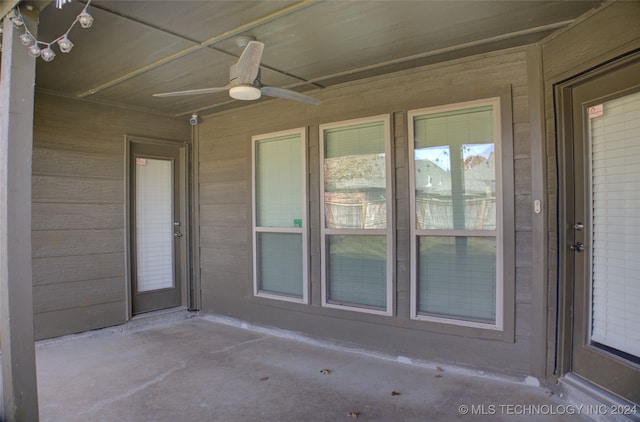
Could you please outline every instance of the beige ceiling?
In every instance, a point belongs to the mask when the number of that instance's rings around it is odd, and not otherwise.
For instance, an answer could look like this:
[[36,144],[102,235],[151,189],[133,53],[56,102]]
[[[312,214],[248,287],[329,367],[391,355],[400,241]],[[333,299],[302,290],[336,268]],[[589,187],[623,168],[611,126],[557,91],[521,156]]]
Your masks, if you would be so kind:
[[[96,20],[90,29],[74,28],[68,37],[76,44],[70,54],[59,53],[50,64],[38,59],[36,85],[40,91],[175,116],[187,116],[194,112],[205,115],[248,104],[243,101],[232,100],[226,92],[197,96],[162,98],[153,97],[152,93],[227,85],[230,67],[242,52],[233,39],[239,35],[251,35],[266,44],[262,62],[262,82],[267,85],[290,88],[322,99],[322,89],[335,84],[458,57],[535,42],[567,24],[599,3],[595,1],[454,1],[270,1],[194,1],[94,0],[88,10]],[[75,1],[58,10],[52,2],[40,12],[39,38],[42,42],[51,40],[64,33],[84,5]],[[261,101],[290,101],[263,97]]]

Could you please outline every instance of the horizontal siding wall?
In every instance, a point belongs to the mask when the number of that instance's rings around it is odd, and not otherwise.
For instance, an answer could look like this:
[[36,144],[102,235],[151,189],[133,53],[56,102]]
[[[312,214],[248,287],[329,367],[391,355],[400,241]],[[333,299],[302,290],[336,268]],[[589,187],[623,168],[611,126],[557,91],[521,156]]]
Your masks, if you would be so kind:
[[[446,361],[520,374],[529,373],[529,361],[532,312],[543,312],[531,308],[531,167],[526,50],[522,48],[496,52],[358,81],[309,93],[324,101],[318,107],[282,100],[271,100],[249,106],[238,111],[229,111],[205,117],[199,129],[200,255],[203,311],[222,314],[260,324],[280,327],[394,354]],[[410,321],[410,249],[409,176],[406,110],[469,100],[469,94],[511,84],[512,91],[515,183],[516,261],[515,328],[515,343],[447,334],[447,326],[430,332],[418,321]],[[320,226],[318,124],[380,114],[392,115],[393,134],[396,261],[394,283],[396,302],[395,316],[389,317],[320,307]],[[252,297],[251,214],[251,135],[309,126],[308,145],[310,246],[310,306]]]
[[32,233],[34,316],[36,338],[41,339],[110,326],[125,322],[127,308],[125,239],[125,134],[185,141],[191,137],[188,123],[177,119],[145,114],[42,94],[37,94],[35,105],[32,191]]

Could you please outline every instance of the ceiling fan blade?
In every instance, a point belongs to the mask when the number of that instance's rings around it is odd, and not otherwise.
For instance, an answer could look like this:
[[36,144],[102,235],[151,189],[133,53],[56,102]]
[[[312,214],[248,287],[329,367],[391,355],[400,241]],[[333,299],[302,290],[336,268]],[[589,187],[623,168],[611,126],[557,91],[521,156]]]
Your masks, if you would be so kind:
[[318,105],[322,102],[317,99],[297,92],[282,88],[266,86],[263,86],[261,89],[262,94],[273,97],[288,99],[301,102],[308,103],[314,105]]
[[194,95],[207,94],[225,91],[229,89],[229,86],[222,87],[218,87],[198,89],[191,90],[170,92],[153,94],[154,97],[166,97],[181,96]]
[[245,48],[237,63],[236,69],[238,81],[239,84],[253,84],[258,74],[262,55],[264,49],[264,45],[262,42],[254,41],[250,41]]

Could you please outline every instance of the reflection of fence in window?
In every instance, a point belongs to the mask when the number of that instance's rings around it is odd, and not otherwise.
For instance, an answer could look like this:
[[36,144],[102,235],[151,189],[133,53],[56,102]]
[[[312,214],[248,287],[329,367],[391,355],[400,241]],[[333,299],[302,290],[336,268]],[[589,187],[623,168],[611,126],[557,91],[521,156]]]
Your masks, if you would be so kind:
[[344,228],[365,229],[386,228],[386,199],[379,196],[361,192],[357,193],[332,192],[325,192],[325,220],[327,228]]
[[[417,227],[420,229],[440,229],[444,230],[457,229],[453,223],[453,202],[451,197],[428,197],[420,196],[416,198],[416,209]],[[495,230],[496,226],[496,197],[464,197],[465,225],[464,229],[469,230]]]

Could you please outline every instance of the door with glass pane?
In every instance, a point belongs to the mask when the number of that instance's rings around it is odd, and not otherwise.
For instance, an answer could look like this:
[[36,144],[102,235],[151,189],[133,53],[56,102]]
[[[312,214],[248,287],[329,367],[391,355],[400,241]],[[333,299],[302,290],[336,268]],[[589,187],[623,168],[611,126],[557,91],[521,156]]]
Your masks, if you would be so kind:
[[571,87],[566,109],[571,117],[573,134],[568,159],[567,186],[573,197],[567,201],[566,226],[567,282],[573,281],[573,304],[571,371],[631,402],[640,403],[640,61],[635,61],[599,74]]
[[186,245],[183,199],[183,163],[182,145],[175,145],[132,142],[130,149],[130,223],[132,311],[133,315],[156,310],[180,306],[182,302],[185,263],[183,258]]

